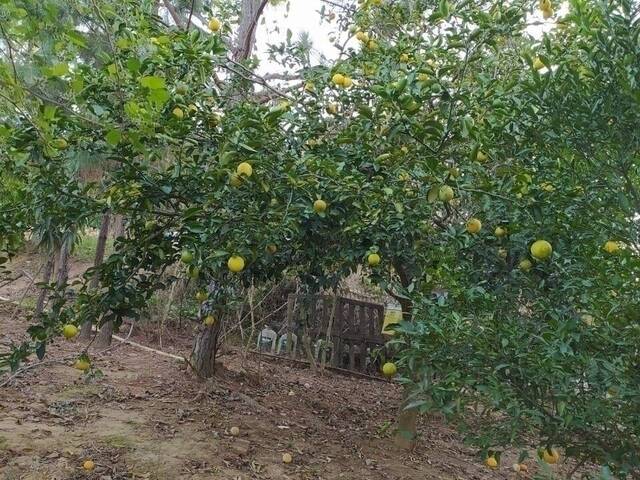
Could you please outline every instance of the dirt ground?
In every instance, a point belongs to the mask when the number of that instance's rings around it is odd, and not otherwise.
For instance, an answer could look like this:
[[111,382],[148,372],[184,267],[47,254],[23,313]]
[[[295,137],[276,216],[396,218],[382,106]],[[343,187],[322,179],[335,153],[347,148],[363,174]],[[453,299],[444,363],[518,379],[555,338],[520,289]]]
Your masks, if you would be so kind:
[[[396,451],[391,440],[393,419],[402,394],[399,386],[393,382],[364,379],[332,372],[315,373],[300,364],[254,356],[244,359],[239,350],[230,349],[222,358],[217,378],[203,383],[177,360],[114,341],[115,349],[94,356],[93,364],[102,373],[87,376],[70,367],[74,355],[81,350],[81,343],[57,339],[47,351],[46,364],[30,369],[0,389],[0,478],[8,480],[117,479],[319,479],[463,480],[533,478],[510,470],[517,453],[504,453],[500,470],[488,470],[474,451],[464,446],[458,435],[437,418],[424,419],[420,426],[420,438],[412,453]],[[22,338],[28,323],[28,312],[10,303],[0,303],[0,351]],[[187,355],[191,332],[183,331],[167,336],[164,349]],[[136,327],[130,339],[157,348],[153,335]],[[97,465],[92,472],[83,471],[82,463],[89,458]],[[294,462],[284,465],[282,454],[291,453]],[[240,428],[239,436],[229,434],[233,426]],[[0,291],[0,296],[16,296],[16,292]]]

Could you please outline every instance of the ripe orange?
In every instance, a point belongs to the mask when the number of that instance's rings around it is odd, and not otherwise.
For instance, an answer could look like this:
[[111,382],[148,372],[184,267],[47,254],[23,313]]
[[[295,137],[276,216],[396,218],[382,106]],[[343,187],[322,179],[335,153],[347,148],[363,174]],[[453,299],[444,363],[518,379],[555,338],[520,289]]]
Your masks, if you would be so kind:
[[551,464],[555,464],[559,461],[560,457],[559,453],[556,449],[552,448],[551,449],[545,448],[542,454],[542,458],[546,463]]
[[217,18],[211,18],[208,23],[209,28],[212,32],[216,32],[220,29],[222,24],[221,23]]
[[389,378],[393,376],[397,373],[397,368],[394,362],[387,362],[382,366],[382,371],[383,375]]
[[324,200],[318,199],[313,204],[313,208],[316,213],[324,213],[327,208],[327,204]]
[[248,177],[252,176],[252,172],[253,170],[251,164],[247,162],[241,162],[237,167],[236,171],[237,175],[242,175]]
[[184,118],[184,113],[182,109],[178,107],[175,107],[172,112],[173,115],[179,120]]
[[539,260],[544,260],[551,256],[553,251],[552,246],[548,241],[544,240],[537,240],[530,246],[530,251],[533,257]]
[[227,264],[230,271],[236,273],[240,272],[244,269],[245,265],[245,260],[240,256],[235,255],[231,257],[228,260]]
[[498,463],[495,457],[493,456],[489,456],[485,461],[485,465],[491,469],[497,469],[498,467]]
[[617,242],[613,241],[608,241],[603,245],[603,250],[608,253],[611,254],[617,253],[619,250],[619,245]]
[[368,255],[367,260],[369,265],[373,267],[379,265],[381,261],[381,258],[379,254],[375,253],[372,253]]
[[63,336],[67,339],[71,339],[75,337],[78,333],[78,329],[75,325],[69,324],[68,324],[63,327],[63,332],[62,330]]
[[481,230],[482,226],[482,224],[480,220],[476,218],[472,218],[467,222],[466,227],[467,232],[473,234],[477,233]]

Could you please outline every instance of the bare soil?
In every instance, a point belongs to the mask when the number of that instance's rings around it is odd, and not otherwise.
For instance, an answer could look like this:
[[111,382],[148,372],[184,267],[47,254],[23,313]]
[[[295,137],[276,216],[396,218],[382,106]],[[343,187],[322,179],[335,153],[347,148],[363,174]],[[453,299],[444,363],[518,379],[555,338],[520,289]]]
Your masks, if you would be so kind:
[[[0,390],[0,479],[98,479],[230,479],[327,479],[460,480],[529,478],[536,465],[529,461],[530,473],[524,476],[510,470],[517,453],[505,452],[500,469],[493,472],[482,465],[482,459],[462,444],[460,437],[438,418],[422,419],[419,440],[413,452],[396,451],[392,443],[393,420],[401,398],[401,388],[393,382],[364,379],[331,372],[315,373],[299,364],[252,355],[245,357],[239,349],[228,350],[223,357],[215,379],[204,382],[195,377],[182,362],[115,341],[117,347],[103,354],[93,353],[94,374],[84,375],[70,366],[83,344],[59,338],[47,350],[46,363],[26,371]],[[0,303],[0,351],[7,349],[11,341],[20,341],[28,324],[28,312],[9,303]],[[163,349],[187,356],[193,332],[186,329],[165,336]],[[157,348],[154,336],[136,327],[131,340]],[[89,458],[97,465],[91,473],[83,470],[81,464]],[[294,462],[283,464],[282,454],[291,453]],[[229,434],[234,425],[240,428],[239,437]],[[16,292],[0,291],[0,296],[16,296]]]

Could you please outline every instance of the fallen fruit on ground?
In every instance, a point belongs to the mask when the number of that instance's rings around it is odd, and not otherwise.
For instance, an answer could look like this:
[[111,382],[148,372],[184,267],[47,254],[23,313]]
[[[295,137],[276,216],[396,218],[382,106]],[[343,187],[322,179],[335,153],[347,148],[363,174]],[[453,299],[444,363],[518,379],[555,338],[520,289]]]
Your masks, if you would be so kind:
[[495,457],[493,456],[489,456],[485,461],[485,465],[491,469],[497,469],[498,465],[498,463]]
[[531,246],[530,250],[531,254],[535,259],[542,260],[549,258],[551,255],[553,250],[551,245],[548,241],[544,240],[536,240]]
[[494,230],[494,235],[499,238],[502,237],[506,236],[507,232],[505,228],[501,227],[496,227],[495,232]]
[[289,453],[285,453],[282,455],[282,459],[283,463],[288,464],[292,463],[293,459],[291,454]]
[[369,265],[373,267],[373,266],[377,266],[380,262],[381,261],[381,257],[376,253],[372,253],[368,255],[367,260]]
[[484,162],[488,159],[488,155],[484,152],[480,150],[479,149],[476,155],[476,160],[479,162]]
[[92,471],[95,467],[95,463],[91,460],[86,460],[83,464],[83,469],[88,471]]
[[274,244],[268,244],[266,248],[267,252],[273,255],[274,254],[277,252],[277,246]]
[[551,464],[556,464],[559,460],[560,456],[558,451],[554,448],[549,449],[545,448],[542,453],[542,458],[546,463]]
[[227,266],[228,264],[228,269],[232,272],[236,273],[240,272],[244,269],[245,265],[245,260],[240,256],[234,255],[228,259]]
[[214,325],[216,321],[214,316],[212,315],[207,315],[204,320],[204,324],[207,326],[212,326]]
[[71,324],[68,324],[63,327],[63,336],[67,339],[71,339],[75,337],[78,333],[78,329],[76,326]]
[[229,431],[232,436],[239,436],[240,432],[240,431],[239,427],[235,426],[232,426]]

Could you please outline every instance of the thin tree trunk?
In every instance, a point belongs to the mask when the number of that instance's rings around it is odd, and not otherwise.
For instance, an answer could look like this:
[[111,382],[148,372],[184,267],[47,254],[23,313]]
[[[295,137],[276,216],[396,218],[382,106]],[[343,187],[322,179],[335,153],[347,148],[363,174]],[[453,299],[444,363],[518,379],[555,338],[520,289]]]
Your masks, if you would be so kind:
[[396,422],[396,429],[394,441],[396,446],[404,450],[411,450],[415,444],[417,433],[417,427],[418,411],[414,409],[405,410],[403,405],[400,410]]
[[68,280],[69,268],[68,262],[69,258],[71,238],[66,238],[63,242],[60,248],[59,252],[57,269],[56,286],[59,290]]
[[[49,255],[44,267],[42,283],[48,284],[50,282],[54,267],[55,263],[55,255]],[[45,302],[47,295],[48,289],[45,287],[43,287],[40,292],[37,301],[35,309],[35,317],[37,318],[43,311]]]
[[113,216],[113,235],[114,240],[125,235],[125,220],[123,215],[117,214]]
[[[403,404],[401,407],[396,420],[396,430],[394,442],[397,447],[404,450],[409,450],[414,447],[417,434],[418,409],[414,409],[404,410],[409,392],[405,387]],[[406,288],[411,284],[412,280],[411,276],[399,261],[395,261],[393,265],[403,287]],[[412,317],[412,301],[403,297],[396,297],[401,304],[403,319],[406,321],[410,321]]]
[[197,335],[195,340],[191,358],[191,363],[198,376],[202,378],[211,378],[215,373],[215,361],[218,349],[218,339],[221,326],[221,318],[212,326],[206,327]]
[[[110,211],[106,211],[103,215],[97,241],[94,262],[94,268],[98,267],[103,263],[108,235],[109,226],[111,219]],[[87,341],[91,336],[92,322],[87,320],[82,326],[79,338]],[[99,277],[96,271],[91,279],[90,284],[90,288],[93,290],[98,287]],[[112,341],[109,337],[108,344]]]
[[269,0],[242,0],[240,20],[236,42],[233,49],[233,56],[236,61],[241,61],[246,59],[250,56],[256,41],[255,36],[259,19],[263,12]]
[[[255,35],[258,22],[269,0],[242,0],[240,18],[240,23],[235,44],[232,50],[234,59],[240,61],[247,59],[250,55],[255,44]],[[212,326],[206,328],[196,336],[192,353],[192,365],[198,375],[202,378],[211,378],[215,372],[215,360],[218,349],[218,339],[221,327],[221,319]]]
[[111,345],[114,329],[114,325],[113,321],[109,321],[104,323],[100,329],[98,336],[96,337],[95,344],[96,349],[101,350],[106,348]]

